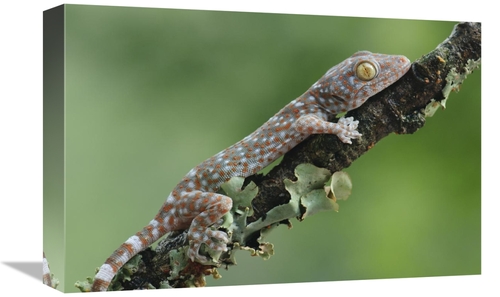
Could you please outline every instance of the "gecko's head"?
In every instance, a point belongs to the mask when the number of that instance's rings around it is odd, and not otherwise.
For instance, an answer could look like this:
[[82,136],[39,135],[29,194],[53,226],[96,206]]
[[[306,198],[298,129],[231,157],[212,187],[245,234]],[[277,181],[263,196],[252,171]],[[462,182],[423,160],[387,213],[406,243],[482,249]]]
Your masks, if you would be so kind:
[[381,91],[398,80],[409,70],[411,63],[405,56],[379,54],[366,51],[360,51],[328,70],[324,76],[312,87],[312,91],[317,91],[319,96],[328,100],[333,100],[334,105],[342,111],[351,110],[361,105],[370,97]]

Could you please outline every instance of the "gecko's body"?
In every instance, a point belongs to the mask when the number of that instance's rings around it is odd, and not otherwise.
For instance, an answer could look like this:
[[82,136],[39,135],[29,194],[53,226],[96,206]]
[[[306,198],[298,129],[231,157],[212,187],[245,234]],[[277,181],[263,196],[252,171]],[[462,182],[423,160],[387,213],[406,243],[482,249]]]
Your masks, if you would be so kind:
[[227,251],[228,237],[226,233],[216,229],[221,219],[232,207],[232,201],[229,197],[216,193],[222,183],[234,176],[246,177],[256,173],[312,134],[335,134],[345,143],[351,143],[351,139],[360,138],[361,134],[356,130],[358,122],[350,118],[340,118],[337,123],[328,122],[338,114],[359,107],[370,97],[384,89],[396,81],[408,71],[410,63],[407,57],[377,54],[364,51],[356,53],[331,69],[302,95],[288,104],[254,132],[240,141],[203,162],[188,172],[172,191],[153,220],[139,232],[132,236],[117,249],[102,265],[94,280],[92,291],[105,291],[118,269],[135,255],[143,250],[170,231],[188,229],[189,248],[188,255],[191,260],[203,263],[208,262],[205,256],[198,254],[202,242],[215,251]]

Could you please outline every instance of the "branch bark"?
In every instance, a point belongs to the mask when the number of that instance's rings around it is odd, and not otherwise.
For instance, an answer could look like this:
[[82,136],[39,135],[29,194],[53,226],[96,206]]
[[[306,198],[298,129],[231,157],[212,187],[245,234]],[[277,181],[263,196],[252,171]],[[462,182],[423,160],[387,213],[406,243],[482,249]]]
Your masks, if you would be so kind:
[[[446,100],[446,87],[450,88],[450,83],[446,79],[450,73],[467,74],[469,60],[478,61],[481,57],[481,23],[459,23],[455,27],[451,35],[433,50],[413,63],[409,72],[397,82],[388,88],[371,98],[359,108],[350,112],[345,116],[352,116],[359,121],[358,131],[364,136],[360,139],[354,140],[352,145],[344,144],[334,135],[313,135],[286,154],[280,164],[275,167],[266,175],[256,175],[248,177],[245,183],[252,181],[258,185],[259,192],[253,203],[254,214],[248,218],[247,224],[260,219],[270,210],[289,201],[291,195],[285,190],[283,179],[295,180],[294,170],[297,165],[304,163],[310,163],[318,167],[325,168],[332,173],[346,168],[383,138],[392,133],[403,134],[412,134],[425,125],[424,109],[430,104]],[[172,274],[168,252],[188,245],[185,232],[178,232],[163,240],[156,251],[149,249],[141,253],[142,259],[137,272],[132,275],[130,281],[121,282],[124,289],[141,289],[147,282],[156,287]],[[204,276],[217,273],[214,267],[191,263],[167,282],[173,287],[204,286]],[[246,243],[253,248],[259,248],[256,240],[254,243]]]

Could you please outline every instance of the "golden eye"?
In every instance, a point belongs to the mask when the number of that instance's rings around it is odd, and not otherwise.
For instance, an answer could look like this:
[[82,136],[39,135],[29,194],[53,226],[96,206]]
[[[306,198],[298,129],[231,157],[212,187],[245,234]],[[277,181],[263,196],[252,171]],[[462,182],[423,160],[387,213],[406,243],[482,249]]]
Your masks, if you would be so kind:
[[373,63],[366,61],[365,61],[358,63],[355,70],[357,78],[361,80],[367,81],[371,80],[376,77],[377,73],[377,69],[375,65]]

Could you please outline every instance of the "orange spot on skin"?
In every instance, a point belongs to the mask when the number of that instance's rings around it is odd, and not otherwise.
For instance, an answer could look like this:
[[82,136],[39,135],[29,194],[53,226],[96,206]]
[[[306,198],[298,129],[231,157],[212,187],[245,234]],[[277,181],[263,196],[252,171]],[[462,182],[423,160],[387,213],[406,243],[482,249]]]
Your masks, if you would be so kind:
[[277,129],[276,127],[276,132],[280,132],[280,131],[289,129],[291,127],[291,123],[290,122],[286,124],[286,125],[278,127]]
[[129,244],[124,244],[123,247],[129,254],[133,254],[134,251],[133,250],[132,246]]
[[[160,225],[163,224],[164,221],[162,217],[157,215],[156,217],[155,215],[155,219]],[[163,209],[162,213],[164,211]]]
[[[158,231],[162,234],[166,233],[167,231],[163,225],[161,225],[158,227]],[[162,220],[163,222],[163,219]]]
[[163,212],[169,212],[173,207],[173,205],[171,204],[166,204],[168,205],[164,205],[163,210]]
[[[92,289],[96,288],[107,288],[109,286],[110,282],[106,281],[96,278],[93,283]],[[117,272],[115,271],[114,271],[115,273]]]
[[[196,216],[193,220],[193,222],[197,224],[197,225],[201,225],[202,221],[202,218],[200,216]],[[195,231],[196,231],[196,229],[192,230]],[[202,227],[197,227],[200,228]]]

